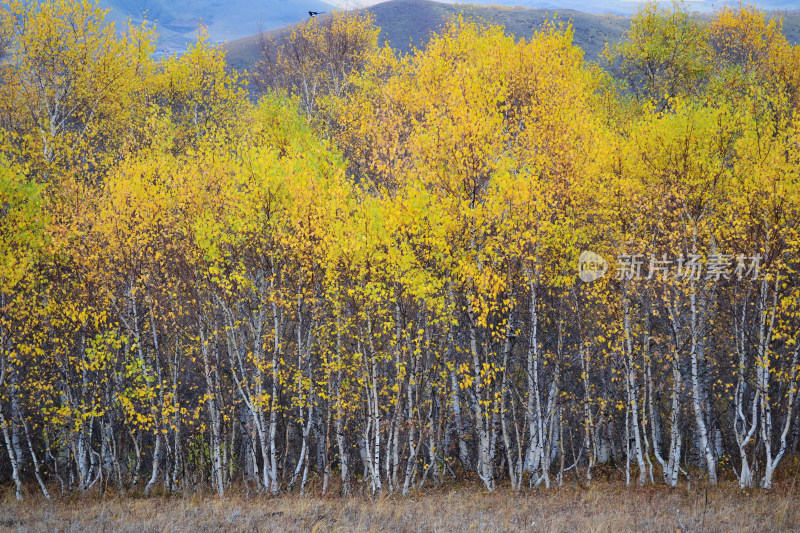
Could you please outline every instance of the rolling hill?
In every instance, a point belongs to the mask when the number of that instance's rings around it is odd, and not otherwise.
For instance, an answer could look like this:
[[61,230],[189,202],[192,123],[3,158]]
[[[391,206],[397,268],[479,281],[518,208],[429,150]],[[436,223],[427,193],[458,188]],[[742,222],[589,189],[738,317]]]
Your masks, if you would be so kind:
[[[380,39],[403,51],[424,44],[430,33],[452,14],[465,13],[505,26],[509,32],[519,36],[529,36],[543,21],[557,13],[559,19],[572,21],[576,43],[584,49],[589,59],[595,59],[605,43],[617,41],[628,26],[628,17],[638,6],[637,0],[473,0],[473,4],[423,0],[394,0],[380,3],[375,0],[100,0],[100,5],[110,10],[109,19],[119,22],[129,19],[138,24],[145,19],[155,24],[161,50],[180,52],[197,39],[199,25],[206,26],[210,40],[215,43],[227,43],[231,65],[237,68],[247,68],[257,61],[259,53],[259,33],[278,30],[306,20],[310,11],[327,12],[341,8],[349,9],[366,8],[374,14],[377,23],[382,29]],[[784,9],[785,33],[794,42],[800,41],[800,11],[785,11],[798,8],[795,0],[762,0],[755,3],[761,9]],[[707,10],[712,3],[707,0],[689,0],[688,6],[699,11]]]
[[[596,14],[610,13],[628,16],[633,15],[644,0],[476,0],[436,0],[441,2],[452,3],[489,5],[510,7],[541,8],[551,10],[563,10],[567,9]],[[719,8],[726,3],[735,6],[739,4],[738,0],[684,0],[688,9],[702,13],[707,13]],[[766,11],[796,9],[798,5],[796,0],[752,0],[745,3]],[[354,9],[372,6],[385,0],[325,0],[337,8]],[[661,7],[668,7],[672,4],[672,0],[655,0]]]
[[[364,8],[374,15],[376,25],[381,28],[378,42],[387,44],[402,52],[407,52],[413,47],[422,47],[429,37],[452,15],[460,13],[505,26],[507,32],[518,37],[529,37],[549,18],[572,23],[575,44],[583,49],[588,60],[596,60],[606,44],[618,42],[631,23],[629,17],[610,14],[594,14],[565,9],[554,10],[541,8],[511,7],[495,5],[487,6],[472,4],[450,4],[428,0],[391,0]],[[261,55],[259,34],[232,41],[226,44],[229,65],[239,70],[249,69],[259,61]],[[772,16],[780,16],[783,20],[784,32],[792,43],[800,43],[800,10],[788,11],[774,11]],[[273,35],[286,31],[286,29],[274,30]],[[775,5],[782,4],[778,0]]]
[[109,19],[120,22],[129,19],[136,23],[146,20],[155,23],[159,38],[159,49],[181,50],[196,39],[199,25],[206,26],[211,42],[223,42],[297,23],[307,18],[309,10],[323,12],[332,10],[332,6],[319,0],[237,0],[101,0],[101,6],[110,10]]
[[[413,47],[421,47],[436,30],[451,16],[459,13],[505,26],[506,31],[518,37],[530,37],[548,18],[572,22],[576,44],[583,48],[589,58],[596,58],[606,43],[618,41],[629,25],[629,18],[609,14],[597,15],[569,10],[558,11],[518,7],[484,6],[464,4],[448,4],[427,0],[390,0],[365,9],[373,14],[376,25],[381,28],[378,42],[387,44],[405,53]],[[226,44],[230,66],[240,70],[252,67],[260,58],[260,39],[258,34]]]

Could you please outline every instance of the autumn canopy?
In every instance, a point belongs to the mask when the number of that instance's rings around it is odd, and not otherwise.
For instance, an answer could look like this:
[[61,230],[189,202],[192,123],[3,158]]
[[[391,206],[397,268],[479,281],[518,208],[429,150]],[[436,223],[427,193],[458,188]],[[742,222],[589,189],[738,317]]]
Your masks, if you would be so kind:
[[[183,55],[154,61],[155,37],[149,27],[114,27],[96,5],[62,1],[5,3],[0,14],[0,477],[16,484],[16,493],[101,490],[182,492],[206,485],[222,496],[234,483],[270,493],[367,490],[406,493],[450,479],[479,479],[486,489],[559,485],[571,469],[588,482],[599,464],[614,464],[629,483],[674,485],[694,479],[770,488],[787,458],[800,452],[798,383],[800,335],[800,47],[788,44],[779,22],[752,8],[722,9],[707,19],[673,8],[642,7],[623,40],[595,61],[573,45],[570,25],[549,22],[527,41],[479,21],[454,18],[421,49],[402,56],[380,45],[372,19],[358,12],[314,17],[280,39],[263,40],[264,61],[248,75],[229,72],[223,52],[202,39]],[[608,262],[606,275],[587,283],[578,276],[583,251]]]

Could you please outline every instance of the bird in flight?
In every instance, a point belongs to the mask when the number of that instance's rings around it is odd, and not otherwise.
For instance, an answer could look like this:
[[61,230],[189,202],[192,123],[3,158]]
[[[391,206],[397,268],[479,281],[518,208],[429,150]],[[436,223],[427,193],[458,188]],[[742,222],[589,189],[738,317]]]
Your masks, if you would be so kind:
[[324,12],[308,11],[309,17],[313,18],[313,17],[317,15],[324,14]]

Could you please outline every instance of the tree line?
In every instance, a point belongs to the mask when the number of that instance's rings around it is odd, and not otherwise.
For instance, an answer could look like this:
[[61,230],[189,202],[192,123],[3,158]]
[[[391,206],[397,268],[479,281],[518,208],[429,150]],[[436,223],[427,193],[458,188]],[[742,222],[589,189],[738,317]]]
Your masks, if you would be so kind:
[[223,52],[201,39],[185,54],[154,62],[155,37],[150,26],[115,28],[91,2],[57,1],[8,3],[0,12],[0,417],[3,446],[0,474],[22,493],[104,490],[181,493],[207,487],[221,496],[233,485],[272,494],[288,491],[409,493],[430,485],[477,478],[488,490],[560,485],[569,474],[590,483],[600,465],[639,485],[705,479],[769,488],[800,444],[798,385],[800,318],[800,146],[800,47],[788,43],[777,21],[750,7],[724,8],[705,20],[680,7],[643,6],[622,42],[607,48],[599,63],[586,61],[566,24],[548,22],[529,39],[518,39],[487,23],[455,17],[421,49],[402,56],[378,44],[378,30],[367,14],[339,12],[300,24],[280,39],[263,39],[264,62],[244,76],[226,70]]

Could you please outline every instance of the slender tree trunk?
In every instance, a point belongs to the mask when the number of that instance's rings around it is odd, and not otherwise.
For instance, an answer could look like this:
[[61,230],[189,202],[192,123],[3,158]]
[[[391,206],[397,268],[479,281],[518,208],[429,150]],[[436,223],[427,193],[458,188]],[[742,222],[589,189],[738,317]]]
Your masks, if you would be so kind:
[[2,429],[4,439],[9,459],[12,469],[12,475],[15,485],[15,496],[17,500],[22,500],[22,483],[20,471],[20,466],[18,462],[16,453],[13,448],[12,440],[9,431],[9,425],[1,409],[0,412],[0,426]]
[[470,303],[467,311],[469,315],[468,323],[470,339],[470,353],[472,357],[473,373],[473,393],[475,397],[472,403],[473,407],[478,438],[478,476],[490,492],[495,489],[495,482],[493,468],[492,439],[493,433],[493,416],[488,407],[492,400],[490,391],[486,391],[487,385],[481,377],[482,368],[479,351],[475,324],[476,320]]
[[705,419],[709,408],[701,380],[700,371],[700,361],[703,355],[703,321],[698,308],[696,283],[693,279],[690,285],[690,322],[691,340],[690,347],[691,369],[691,380],[693,407],[700,448],[704,456],[711,485],[717,485],[716,459],[713,452]]
[[529,282],[530,298],[529,315],[530,327],[527,363],[527,379],[528,385],[526,418],[529,436],[529,443],[526,458],[526,470],[532,474],[531,483],[537,486],[543,481],[549,489],[549,469],[546,464],[545,455],[546,455],[545,430],[541,400],[539,368],[540,359],[539,352],[537,292],[539,284],[534,281],[534,272],[526,271]]
[[211,344],[214,340],[208,338],[204,327],[200,327],[200,346],[203,362],[204,375],[206,383],[207,398],[206,405],[210,424],[211,440],[210,444],[211,450],[212,482],[220,498],[224,497],[224,483],[222,471],[223,467],[221,453],[222,440],[221,435],[221,413],[219,409],[218,401],[221,392],[218,384],[216,367],[219,361],[219,357],[211,357],[211,349],[217,350]]
[[[511,351],[512,327],[510,313],[507,325],[506,338],[503,353],[503,363],[502,374],[500,415],[502,436],[508,464],[509,476],[512,490],[517,491],[521,489],[521,467],[515,459],[511,442],[511,437],[507,421],[507,416],[506,399],[508,395],[508,374],[509,356]],[[512,396],[511,403],[514,401]],[[520,468],[518,473],[518,465]]]
[[772,489],[772,479],[774,472],[787,450],[787,439],[794,417],[795,398],[798,396],[798,387],[800,384],[798,381],[798,369],[800,350],[800,345],[795,341],[795,347],[789,369],[789,378],[786,408],[786,413],[782,430],[779,436],[779,447],[777,452],[774,457],[768,455],[764,478],[762,480],[762,487],[766,489]]
[[629,301],[625,293],[623,296],[623,309],[624,347],[626,358],[625,370],[626,374],[626,390],[629,415],[629,422],[631,425],[632,437],[635,455],[639,471],[638,480],[638,485],[643,485],[646,481],[646,469],[643,456],[642,439],[639,422],[639,405],[638,388],[635,375],[636,367],[634,359],[630,318],[631,311]]
[[591,484],[592,478],[592,470],[594,466],[596,457],[596,441],[594,437],[594,423],[591,408],[591,390],[589,378],[590,362],[589,351],[582,340],[579,349],[579,355],[581,363],[581,372],[584,391],[583,408],[584,444],[587,456],[587,466],[586,477],[587,485]]
[[161,434],[159,430],[155,435],[155,444],[152,462],[151,477],[146,486],[144,492],[145,496],[149,496],[155,483],[156,483],[159,470],[159,466],[161,461],[162,443]]
[[738,476],[741,489],[750,488],[754,485],[753,473],[749,463],[747,448],[755,434],[758,424],[758,411],[759,391],[756,390],[752,399],[752,413],[750,422],[745,415],[747,394],[746,368],[746,343],[745,326],[746,302],[742,307],[741,319],[734,317],[735,330],[734,334],[736,349],[738,353],[737,383],[734,394],[734,401],[735,417],[733,426],[734,434],[738,445],[741,464]]
[[341,472],[342,492],[343,497],[349,495],[350,486],[349,459],[349,451],[345,431],[345,419],[343,391],[343,378],[342,371],[344,364],[342,353],[342,342],[341,335],[342,327],[340,318],[337,314],[336,321],[336,347],[337,367],[336,390],[336,415],[334,419],[335,431]]
[[[458,441],[458,457],[465,469],[469,469],[471,465],[470,456],[465,437],[466,431],[462,415],[460,395],[460,390],[457,375],[455,369],[450,371],[451,385],[451,402],[453,413],[453,419]],[[452,335],[450,335],[450,342],[453,343]]]

